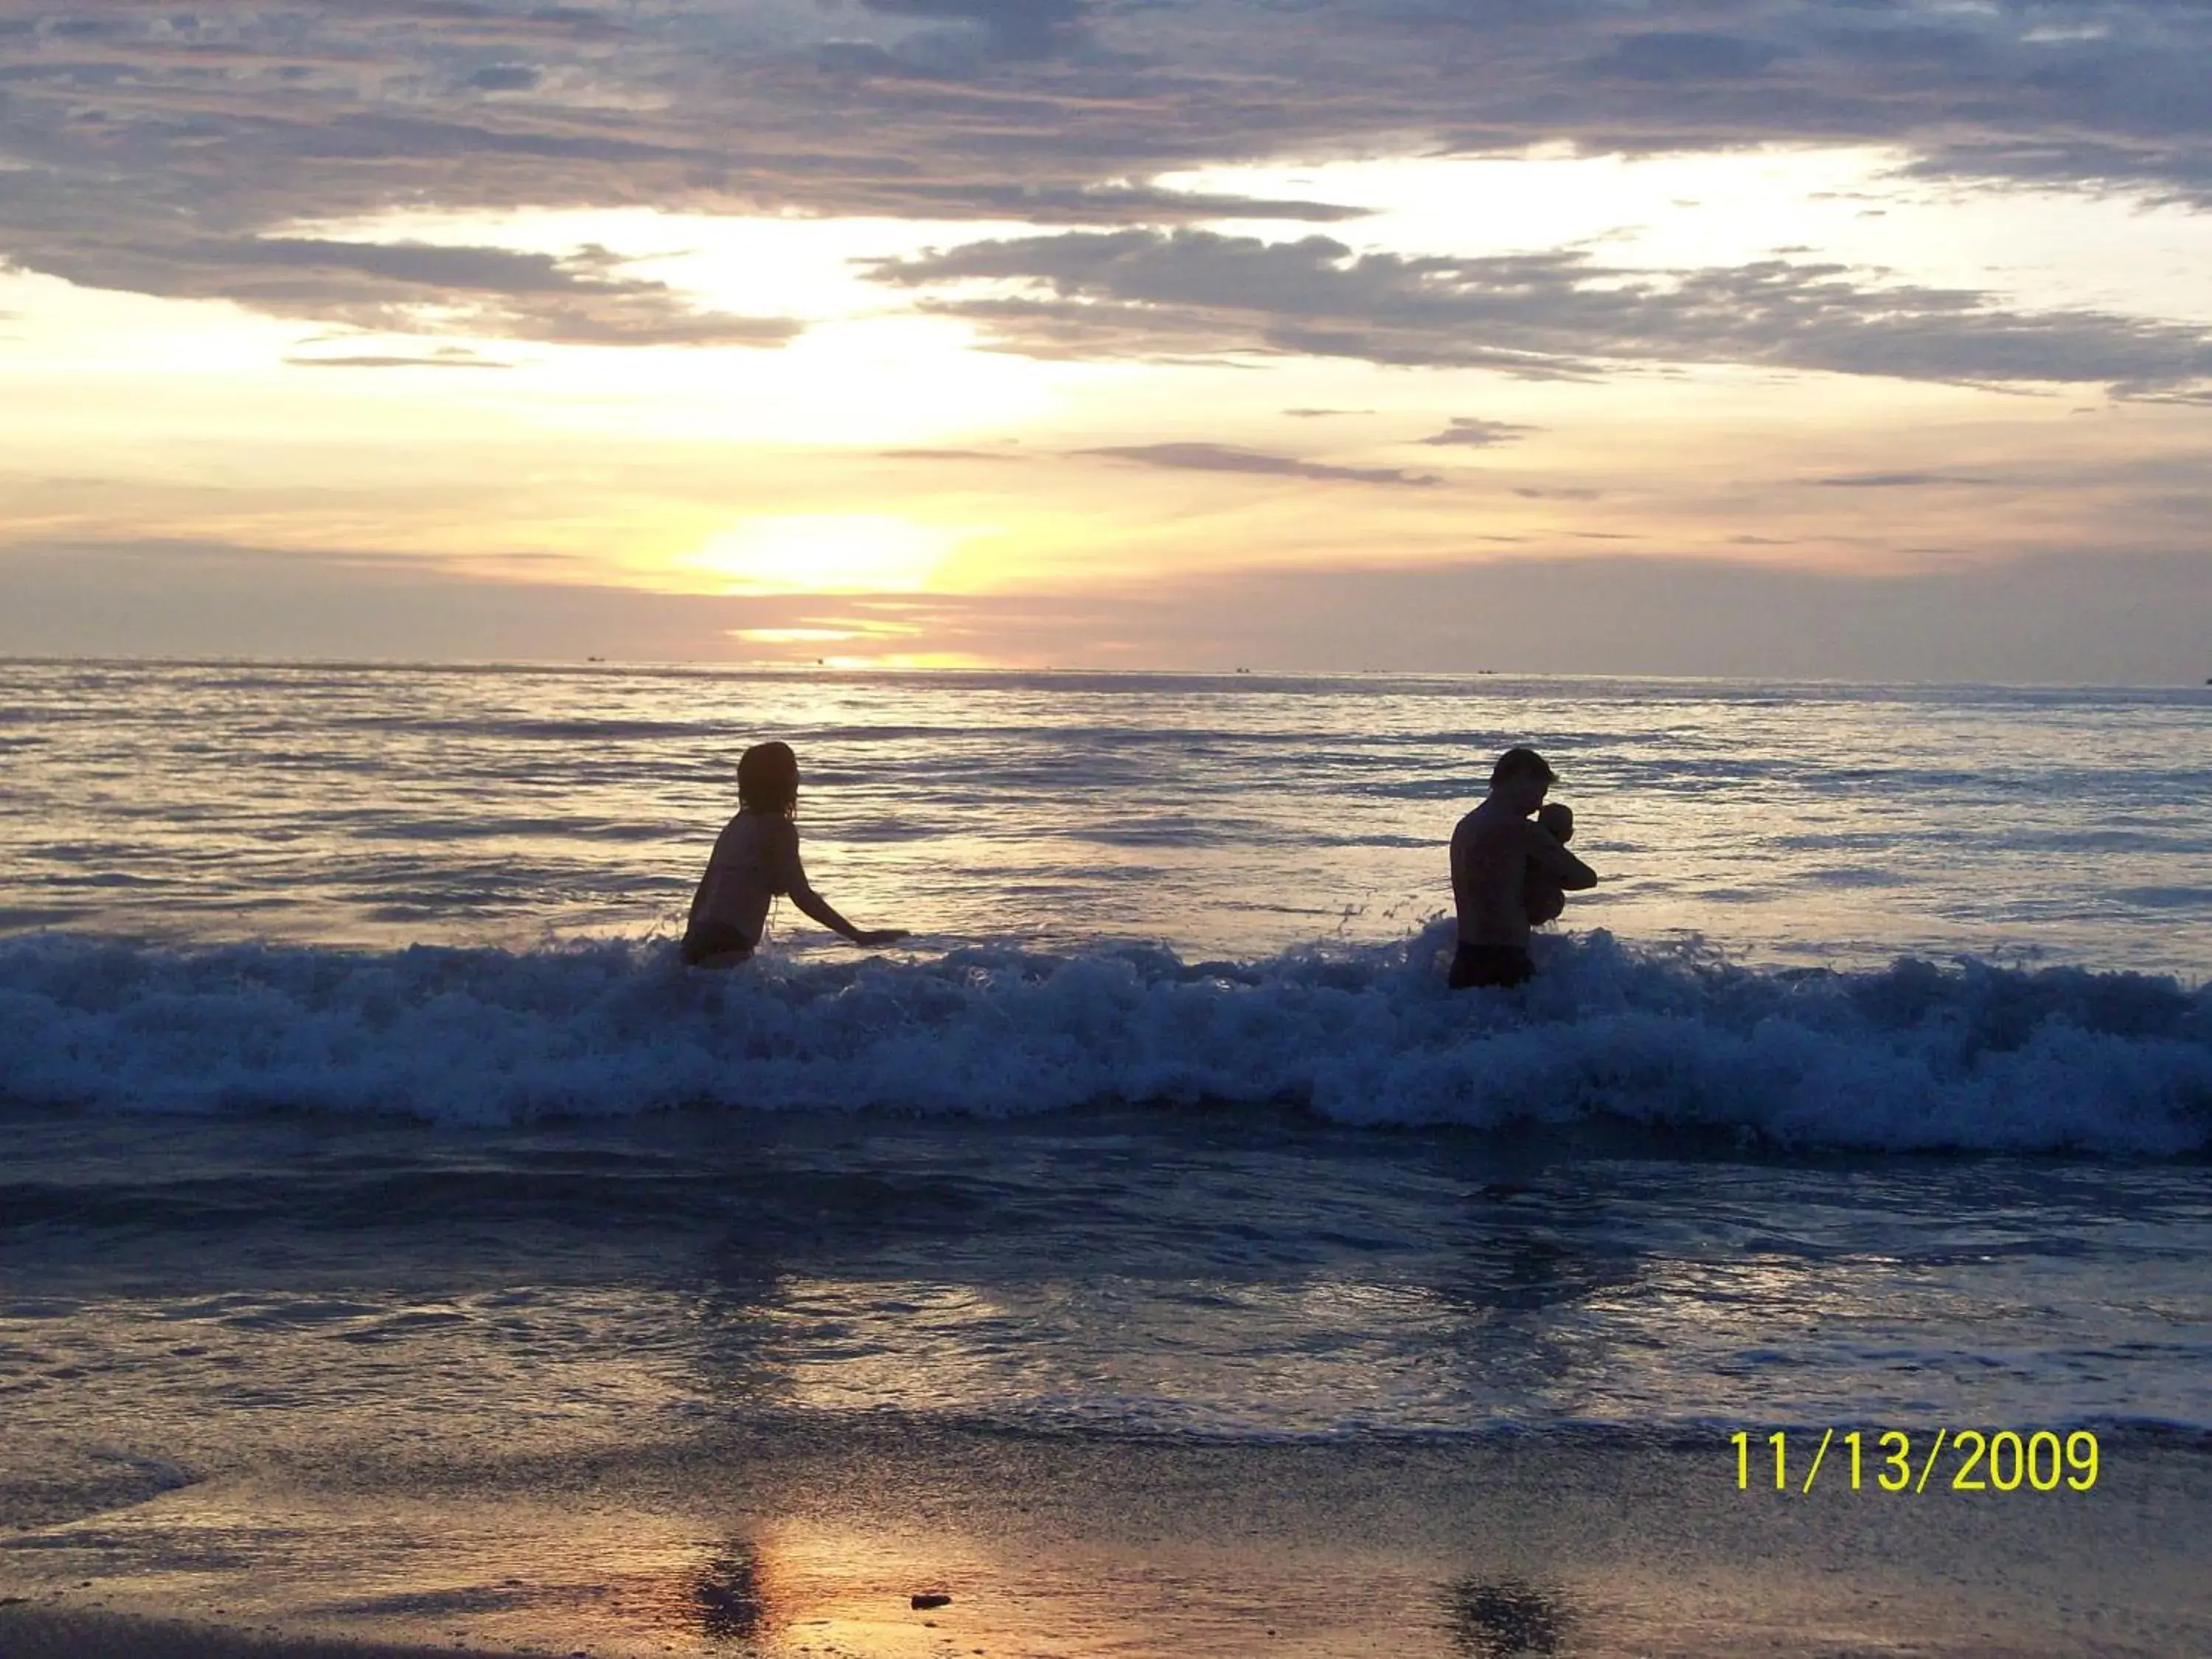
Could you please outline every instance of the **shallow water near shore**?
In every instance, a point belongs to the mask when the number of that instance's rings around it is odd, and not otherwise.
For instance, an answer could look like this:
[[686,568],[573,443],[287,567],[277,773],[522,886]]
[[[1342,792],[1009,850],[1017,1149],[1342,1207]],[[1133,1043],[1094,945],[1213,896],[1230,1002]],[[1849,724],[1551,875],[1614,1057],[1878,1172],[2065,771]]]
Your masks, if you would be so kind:
[[125,1406],[151,1440],[185,1447],[212,1412],[242,1404],[265,1443],[434,1418],[441,1433],[626,1437],[763,1412],[921,1412],[1002,1426],[1234,1440],[1591,1425],[1668,1431],[1759,1416],[1799,1423],[1889,1413],[2026,1423],[2136,1421],[2212,1432],[2212,1298],[2200,1270],[2212,1231],[2203,1161],[1762,1152],[1612,1124],[1503,1133],[1389,1133],[1218,1108],[1078,1112],[1020,1124],[714,1115],[468,1131],[295,1118],[204,1124],[47,1115],[11,1120],[1,1273],[16,1430]]
[[[2200,1272],[2212,1234],[2201,1161],[1764,1152],[1596,1124],[1563,1133],[1388,1133],[1222,1108],[1080,1112],[1019,1122],[709,1114],[472,1130],[288,1116],[204,1122],[34,1113],[6,1123],[16,1154],[0,1188],[1,1468],[0,1589],[39,1610],[192,1615],[227,1628],[604,1653],[1013,1651],[1505,1653],[1534,1630],[1561,1653],[1872,1651],[2182,1653],[2212,1627],[2192,1573],[2212,1500],[2212,1299]],[[2094,1431],[2103,1460],[2090,1490],[1881,1492],[1873,1484],[1777,1494],[1763,1462],[1743,1490],[1731,1434],[1826,1427]],[[917,1613],[905,1598],[937,1589],[952,1607]]]

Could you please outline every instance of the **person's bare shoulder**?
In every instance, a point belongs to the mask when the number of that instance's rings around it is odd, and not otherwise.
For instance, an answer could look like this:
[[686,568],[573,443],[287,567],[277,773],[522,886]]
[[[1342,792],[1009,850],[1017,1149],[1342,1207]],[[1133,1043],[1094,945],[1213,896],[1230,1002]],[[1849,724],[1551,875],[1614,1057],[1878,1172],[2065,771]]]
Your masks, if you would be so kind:
[[712,857],[716,861],[725,859],[738,844],[742,833],[743,814],[731,816],[717,836]]

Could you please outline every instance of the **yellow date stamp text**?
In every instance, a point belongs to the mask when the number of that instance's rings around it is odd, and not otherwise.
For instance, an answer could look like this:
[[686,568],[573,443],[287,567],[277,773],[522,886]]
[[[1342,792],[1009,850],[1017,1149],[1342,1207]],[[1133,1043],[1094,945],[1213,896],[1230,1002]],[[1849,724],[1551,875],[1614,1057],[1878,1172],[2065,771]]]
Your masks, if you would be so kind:
[[1948,1490],[1962,1492],[2088,1492],[2098,1480],[2100,1449],[2095,1432],[1937,1428],[1932,1431],[1829,1429],[1814,1438],[1810,1431],[1776,1430],[1760,1437],[1749,1430],[1732,1434],[1738,1490],[1771,1484],[1774,1491],[1810,1493],[1816,1482],[1893,1493]]

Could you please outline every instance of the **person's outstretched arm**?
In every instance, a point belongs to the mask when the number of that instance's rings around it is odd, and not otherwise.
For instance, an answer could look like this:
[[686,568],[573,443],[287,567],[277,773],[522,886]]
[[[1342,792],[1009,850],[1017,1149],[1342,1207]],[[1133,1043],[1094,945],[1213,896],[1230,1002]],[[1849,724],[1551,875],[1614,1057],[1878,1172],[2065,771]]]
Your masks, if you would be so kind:
[[803,914],[860,946],[872,948],[890,945],[907,936],[908,930],[898,928],[860,929],[852,924],[811,888],[799,857],[797,829],[787,822],[775,836],[774,855],[777,885]]

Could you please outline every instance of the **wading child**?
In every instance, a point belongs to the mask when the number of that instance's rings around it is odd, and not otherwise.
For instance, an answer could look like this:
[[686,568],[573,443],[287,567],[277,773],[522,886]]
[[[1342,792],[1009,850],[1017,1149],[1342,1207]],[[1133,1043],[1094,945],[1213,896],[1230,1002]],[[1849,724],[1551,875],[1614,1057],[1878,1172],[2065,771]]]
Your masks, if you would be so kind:
[[772,898],[782,893],[805,915],[860,946],[871,948],[890,945],[907,936],[905,928],[857,929],[811,888],[800,859],[795,818],[799,773],[793,750],[779,740],[748,747],[737,767],[740,810],[720,833],[692,902],[682,948],[683,959],[692,967],[729,968],[748,960],[761,944]]

